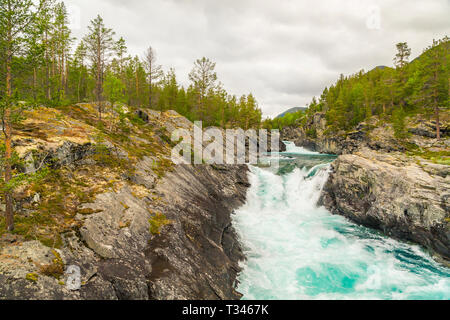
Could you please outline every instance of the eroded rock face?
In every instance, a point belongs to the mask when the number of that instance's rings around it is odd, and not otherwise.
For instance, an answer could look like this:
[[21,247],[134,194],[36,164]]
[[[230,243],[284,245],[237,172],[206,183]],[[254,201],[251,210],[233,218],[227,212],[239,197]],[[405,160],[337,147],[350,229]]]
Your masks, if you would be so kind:
[[173,222],[167,227],[169,231],[152,239],[145,253],[152,266],[152,272],[149,277],[149,294],[152,299],[237,299],[242,296],[234,290],[235,280],[239,269],[238,262],[244,258],[235,233],[231,224],[230,212],[244,203],[246,191],[248,185],[246,166],[196,166],[182,165],[173,172],[169,173],[166,179],[155,189],[164,201],[152,210],[164,212],[167,218]]
[[[236,277],[240,269],[238,263],[243,257],[236,235],[231,225],[231,212],[244,203],[248,183],[246,166],[202,166],[181,165],[176,167],[147,195],[139,198],[127,184],[119,190],[99,195],[94,203],[84,206],[96,213],[86,216],[79,214],[78,218],[84,221],[79,231],[64,235],[64,246],[59,252],[66,266],[73,265],[80,267],[83,285],[79,291],[69,291],[61,281],[39,274],[35,281],[26,280],[26,274],[38,272],[35,263],[48,263],[51,250],[37,242],[26,243],[3,252],[2,256],[10,253],[11,258],[7,259],[0,269],[0,298],[7,299],[238,299],[242,296],[234,290]],[[152,235],[148,222],[155,213],[164,215],[168,222]],[[38,249],[29,251],[35,245]],[[16,264],[21,266],[18,270]]]
[[[111,187],[96,195],[92,203],[83,204],[75,217],[77,227],[62,235],[63,245],[56,252],[37,241],[25,241],[21,238],[7,237],[0,238],[0,299],[99,299],[103,300],[126,299],[238,299],[242,296],[235,291],[236,277],[240,270],[238,262],[244,258],[231,223],[231,213],[244,203],[248,186],[247,166],[173,165],[166,170],[161,178],[161,172],[155,172],[154,159],[145,155],[133,168]],[[95,160],[86,157],[92,154],[92,145],[84,141],[79,144],[71,141],[61,143],[30,158],[30,170],[35,170],[47,154],[51,154],[52,166],[72,167]],[[42,273],[42,266],[52,266],[57,255],[64,267],[77,266],[81,272],[81,289],[72,291],[66,286],[67,276],[60,271],[56,275]],[[165,122],[169,132],[179,127],[192,128],[192,123],[175,113],[156,116],[158,121]],[[141,113],[141,117],[155,118],[151,113]],[[123,157],[127,156],[125,150],[118,150]],[[118,147],[104,142],[109,149]]]
[[432,164],[417,164],[401,154],[389,155],[365,149],[352,155],[344,155],[339,157],[332,166],[332,174],[324,189],[321,203],[334,213],[343,215],[361,224],[381,230],[386,234],[393,237],[418,243],[450,260],[450,212],[449,207],[450,191],[450,181],[448,177],[448,166]]
[[[375,117],[358,125],[353,132],[346,132],[342,131],[333,133],[329,132],[324,113],[317,113],[302,127],[286,127],[281,132],[282,140],[286,140],[294,142],[297,146],[301,146],[316,152],[339,155],[348,154],[352,154],[367,148],[374,150],[388,153],[395,152],[406,152],[405,144],[394,136],[394,131],[391,124],[385,122],[381,122]],[[413,118],[409,120],[408,124],[409,132],[408,142],[422,148],[429,148],[436,145],[442,148],[448,148],[450,144],[448,124],[444,123],[441,124],[441,132],[442,140],[438,144],[436,140],[436,125],[434,121]]]
[[[323,192],[321,203],[334,213],[343,215],[358,223],[381,230],[387,235],[403,240],[411,241],[420,244],[445,258],[450,260],[450,245],[449,174],[450,166],[436,163],[420,157],[420,152],[426,151],[445,154],[450,145],[448,125],[444,122],[441,126],[442,140],[436,140],[436,123],[427,119],[415,118],[408,119],[409,136],[404,140],[396,139],[392,125],[373,117],[369,121],[362,123],[352,132],[327,133],[325,113],[318,113],[309,119],[304,127],[292,127],[283,129],[282,138],[314,151],[339,155],[338,159],[332,165],[333,170]],[[419,155],[407,155],[408,144],[419,151]]]

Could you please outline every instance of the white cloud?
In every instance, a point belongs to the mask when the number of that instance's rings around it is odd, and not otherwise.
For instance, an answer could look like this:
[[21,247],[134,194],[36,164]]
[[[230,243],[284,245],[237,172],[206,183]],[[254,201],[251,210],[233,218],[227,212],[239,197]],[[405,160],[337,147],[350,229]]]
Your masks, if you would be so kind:
[[347,74],[354,73],[363,68],[368,70],[378,65],[391,65],[397,42],[408,41],[415,57],[434,39],[450,33],[450,0],[419,1],[381,0],[323,0],[317,1],[295,0],[153,0],[149,1],[135,0],[65,0],[66,4],[79,8],[81,28],[75,30],[75,35],[81,38],[89,21],[99,13],[103,16],[106,24],[126,39],[131,53],[140,55],[150,44],[156,49],[160,63],[166,68],[175,67],[180,81],[184,84],[188,83],[188,74],[196,58],[206,56],[217,62],[218,75],[228,91],[237,94],[254,93],[266,115],[275,115],[288,108],[307,104],[314,95],[320,95],[324,87],[333,83],[341,73]]

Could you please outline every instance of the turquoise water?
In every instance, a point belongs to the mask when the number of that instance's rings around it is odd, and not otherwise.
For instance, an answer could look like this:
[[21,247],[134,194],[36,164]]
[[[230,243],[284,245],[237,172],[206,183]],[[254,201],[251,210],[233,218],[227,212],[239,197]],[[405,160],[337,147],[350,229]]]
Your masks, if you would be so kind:
[[302,164],[320,156],[291,145],[287,153],[282,154],[284,160],[301,164],[280,176],[266,169],[251,167],[251,187],[248,193],[247,204],[237,211],[232,220],[239,234],[247,259],[242,266],[244,271],[240,273],[238,291],[244,294],[244,299],[285,299],[289,300],[310,299],[450,299],[450,270],[438,264],[418,246],[407,244],[388,238],[373,230],[359,226],[340,216],[331,215],[326,209],[316,206],[322,188],[329,174],[329,165],[323,163],[333,160],[319,161],[316,166]]

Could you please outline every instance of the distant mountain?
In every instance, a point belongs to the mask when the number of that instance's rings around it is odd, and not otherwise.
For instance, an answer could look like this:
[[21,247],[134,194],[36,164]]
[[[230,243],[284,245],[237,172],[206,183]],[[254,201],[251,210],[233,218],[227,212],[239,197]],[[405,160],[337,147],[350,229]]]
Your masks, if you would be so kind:
[[288,110],[276,117],[276,119],[284,117],[285,115],[295,113],[299,111],[306,111],[307,109],[307,107],[296,107],[292,108]]

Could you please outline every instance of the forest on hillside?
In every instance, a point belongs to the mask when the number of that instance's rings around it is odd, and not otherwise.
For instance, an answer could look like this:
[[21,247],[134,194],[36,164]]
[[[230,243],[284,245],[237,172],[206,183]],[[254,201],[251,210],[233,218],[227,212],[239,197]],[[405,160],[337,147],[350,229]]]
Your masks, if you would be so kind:
[[[151,109],[161,111],[174,110],[191,120],[202,120],[204,127],[211,126],[251,128],[260,126],[262,113],[254,96],[250,94],[239,97],[228,93],[218,79],[214,62],[205,57],[196,60],[189,75],[190,85],[184,88],[178,81],[175,71],[172,67],[166,73],[157,60],[156,50],[150,46],[139,56],[129,55],[125,38],[116,36],[115,32],[107,26],[100,15],[91,20],[86,35],[80,39],[75,39],[70,29],[68,12],[64,3],[53,0],[0,0],[0,115],[2,122],[3,139],[0,145],[0,187],[2,200],[5,204],[5,224],[9,231],[13,231],[14,192],[19,186],[42,179],[48,171],[42,168],[25,175],[18,169],[26,164],[16,153],[13,137],[31,110],[41,110],[41,106],[70,112],[74,105],[83,102],[94,102],[96,118],[92,123],[103,133],[117,136],[117,126],[105,117],[105,113],[118,115],[121,124],[139,120],[134,115],[137,108]],[[121,138],[126,139],[127,128],[122,128]],[[109,151],[101,148],[98,152],[107,155]]]
[[357,125],[373,116],[377,116],[394,124],[397,136],[401,138],[406,133],[405,118],[415,114],[423,114],[433,118],[437,125],[437,134],[439,138],[440,113],[450,108],[449,92],[450,78],[450,38],[446,37],[439,40],[434,40],[431,46],[425,49],[419,57],[410,62],[411,50],[406,42],[397,44],[397,53],[394,59],[395,68],[385,67],[378,67],[368,72],[360,71],[354,75],[348,76],[341,75],[335,84],[324,90],[320,98],[314,98],[305,113],[301,111],[294,114],[289,114],[279,119],[267,120],[263,123],[266,128],[276,128],[280,129],[287,126],[300,125],[305,122],[307,118],[317,112],[325,112],[330,134],[343,130],[348,131],[354,129]]
[[[11,103],[22,101],[27,105],[63,106],[81,102],[108,101],[119,107],[121,103],[131,106],[150,108],[161,111],[174,110],[192,120],[203,120],[206,126],[239,127],[247,128],[258,126],[261,120],[261,111],[254,96],[250,94],[239,97],[229,94],[218,80],[214,62],[204,57],[195,61],[189,77],[191,84],[187,87],[180,86],[174,68],[164,72],[162,66],[158,64],[156,50],[150,46],[139,56],[129,55],[125,39],[116,35],[114,31],[106,25],[100,15],[94,18],[89,25],[87,33],[82,39],[75,39],[69,27],[69,19],[65,3],[52,0],[41,0],[37,6],[30,0],[0,1],[0,52],[2,64],[0,79],[0,87],[10,89],[0,91],[0,101]],[[99,104],[99,118],[104,107]]]

